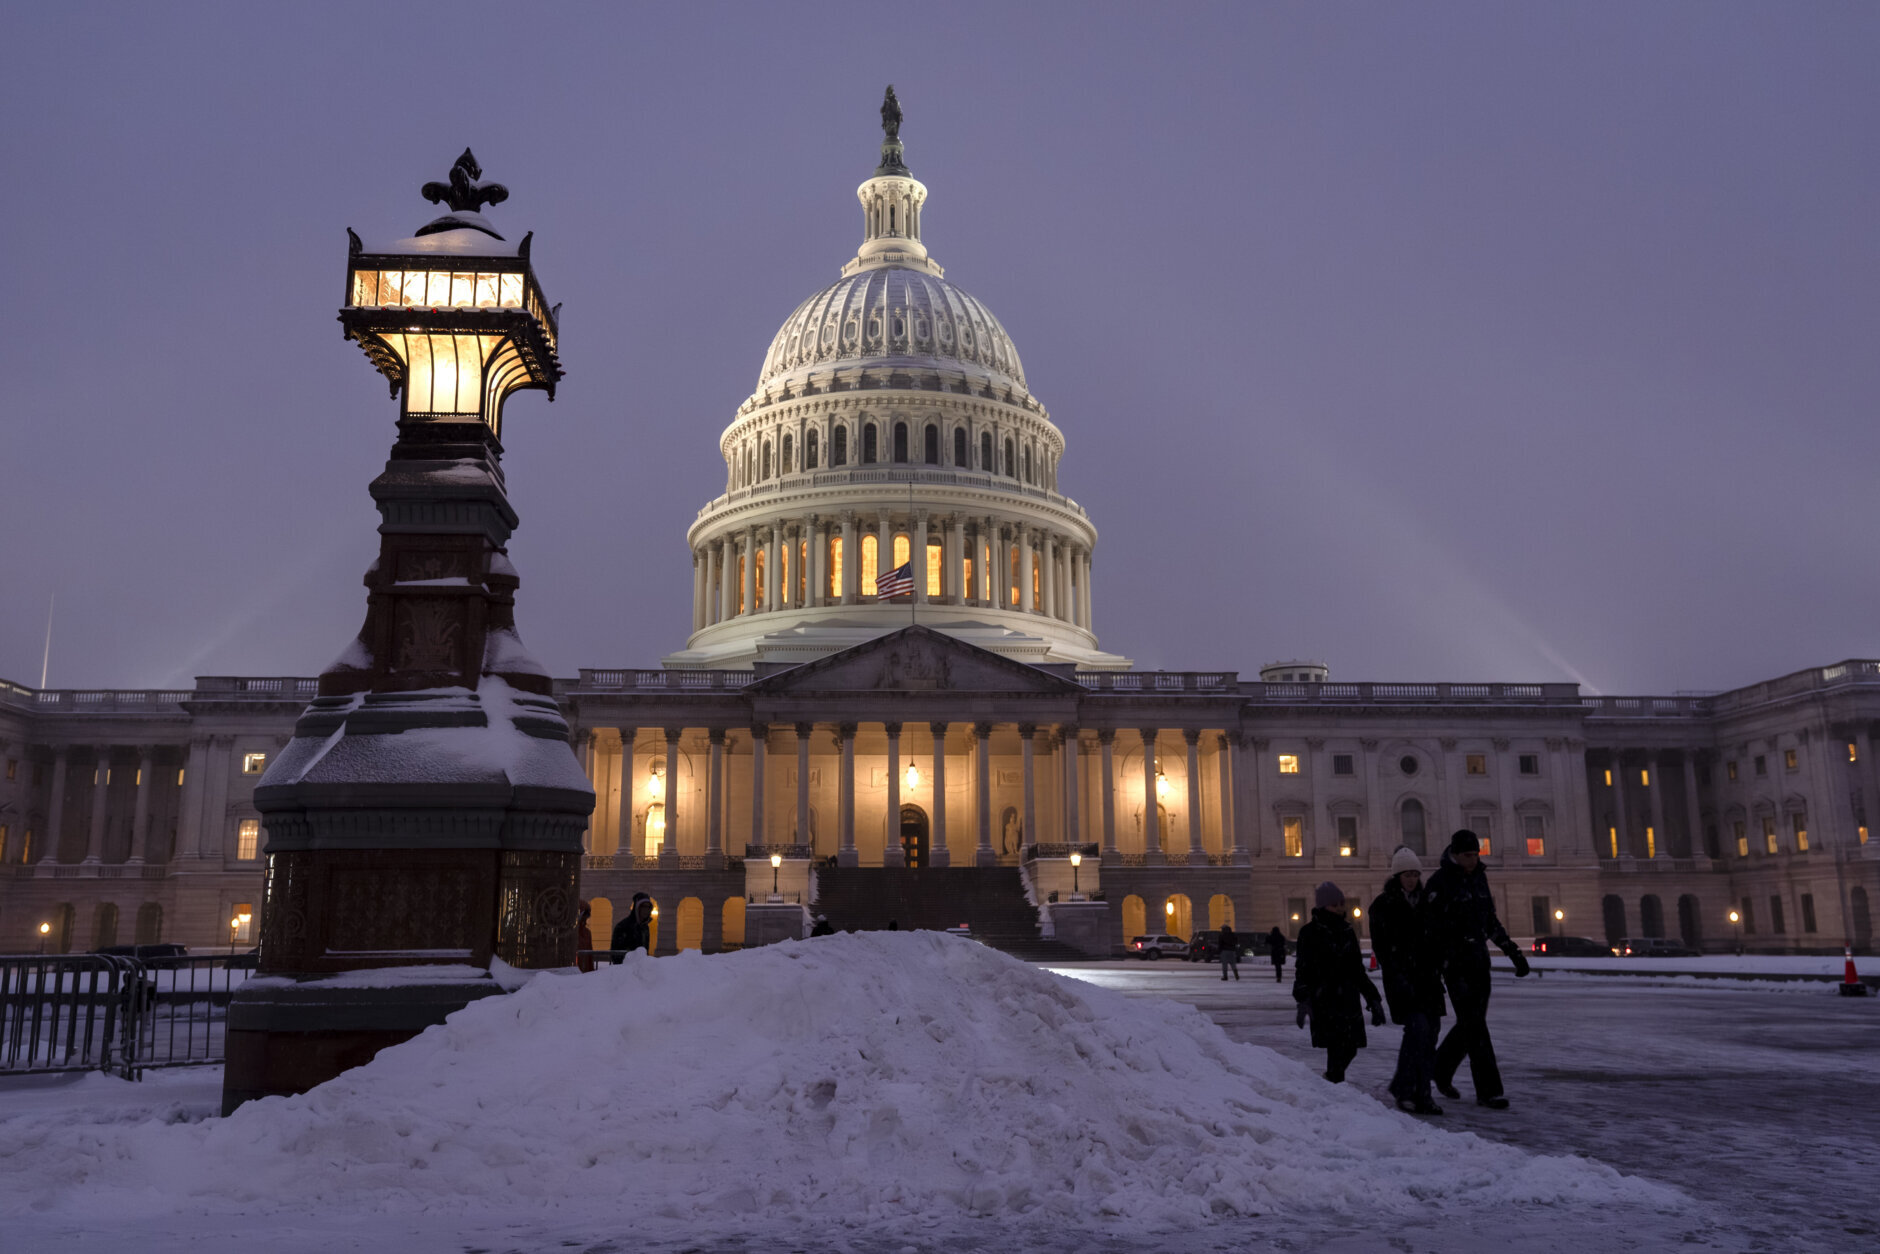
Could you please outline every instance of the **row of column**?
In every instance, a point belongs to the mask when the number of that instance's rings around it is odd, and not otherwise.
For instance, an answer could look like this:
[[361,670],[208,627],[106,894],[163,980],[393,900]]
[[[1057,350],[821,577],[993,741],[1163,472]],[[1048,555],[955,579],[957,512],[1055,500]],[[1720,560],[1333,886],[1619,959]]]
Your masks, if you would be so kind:
[[[1089,630],[1092,622],[1091,548],[1070,536],[992,517],[950,515],[932,522],[919,510],[909,519],[882,515],[866,525],[853,511],[837,516],[810,515],[806,520],[751,525],[702,543],[694,553],[693,630],[741,616],[802,607],[861,603],[861,536],[877,535],[877,573],[892,569],[895,536],[908,534],[916,600],[929,600],[926,548],[937,541],[941,553],[938,597],[950,603],[980,605],[1040,614]],[[1017,561],[1017,600],[1012,595],[1014,548]],[[840,541],[839,559],[834,556],[835,541]],[[1034,590],[1033,567],[1040,573]]]
[[[72,745],[58,745],[54,749],[51,789],[43,833],[35,863],[51,865],[57,862],[65,815],[65,800]],[[150,802],[155,780],[156,745],[139,745],[138,750],[139,765],[132,820],[131,847],[127,864],[136,865],[145,863],[148,841]],[[93,794],[84,865],[96,865],[102,863],[107,819],[111,745],[99,745],[95,749]]]
[[[838,865],[857,866],[854,748],[858,724],[844,723],[831,726],[840,767],[837,815]],[[975,865],[994,865],[990,744],[993,723],[969,723],[974,761]],[[1075,729],[1044,730],[1049,747],[1074,747],[1074,752],[1059,755],[1064,844],[1083,844],[1080,798],[1087,743]],[[1237,734],[1216,734],[1221,763],[1218,811],[1224,845],[1230,833],[1235,863],[1251,860],[1236,813],[1235,785],[1243,775],[1235,759],[1242,740]],[[706,858],[723,857],[726,817],[723,811],[726,728],[708,728]],[[948,722],[930,722],[932,795],[943,800],[930,807],[930,866],[949,866],[945,796]],[[904,852],[894,836],[900,831],[903,723],[886,723],[887,761],[884,866],[904,865]],[[1185,729],[1186,861],[1204,864],[1209,860],[1202,838],[1203,799],[1199,759],[1201,730]],[[678,758],[682,727],[655,729],[666,753],[662,803],[666,835],[658,854],[662,865],[678,866]],[[1150,862],[1166,861],[1157,810],[1158,729],[1143,729],[1144,855]],[[1114,728],[1097,731],[1101,776],[1101,841],[1105,855],[1118,855],[1115,814]],[[752,727],[752,786],[748,848],[767,848],[765,774],[768,728]],[[1023,831],[1029,844],[1037,841],[1036,725],[1021,724]],[[796,823],[797,841],[807,843],[809,828],[811,739],[817,724],[796,724],[797,782]],[[623,759],[623,804],[630,804],[635,730],[621,732]]]

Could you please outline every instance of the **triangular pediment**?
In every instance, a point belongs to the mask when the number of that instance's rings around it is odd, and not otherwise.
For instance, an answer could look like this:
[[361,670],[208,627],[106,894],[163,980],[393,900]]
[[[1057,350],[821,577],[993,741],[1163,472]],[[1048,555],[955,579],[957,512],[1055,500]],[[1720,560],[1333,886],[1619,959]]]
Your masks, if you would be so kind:
[[1001,656],[925,626],[912,625],[817,660],[753,682],[746,691],[775,695],[820,692],[968,692],[1027,693],[1056,696],[1075,695],[1085,691],[1074,679]]

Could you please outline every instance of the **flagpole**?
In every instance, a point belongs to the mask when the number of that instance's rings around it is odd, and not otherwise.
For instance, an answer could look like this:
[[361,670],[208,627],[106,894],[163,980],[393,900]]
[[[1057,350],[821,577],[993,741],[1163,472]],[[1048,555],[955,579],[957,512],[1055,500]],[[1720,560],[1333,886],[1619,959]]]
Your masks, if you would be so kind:
[[[910,626],[917,625],[918,586],[910,591]],[[911,476],[908,484],[909,492],[909,508],[910,540],[913,540],[914,510],[914,489]],[[924,579],[926,537],[923,533],[919,538],[920,549],[918,569],[920,573],[919,577]],[[910,542],[910,567],[914,564],[914,546]]]
[[50,645],[52,633],[53,615],[53,608],[56,595],[56,591],[49,595],[47,624],[45,640],[45,648],[42,657],[42,669],[40,689],[45,690],[48,674]]

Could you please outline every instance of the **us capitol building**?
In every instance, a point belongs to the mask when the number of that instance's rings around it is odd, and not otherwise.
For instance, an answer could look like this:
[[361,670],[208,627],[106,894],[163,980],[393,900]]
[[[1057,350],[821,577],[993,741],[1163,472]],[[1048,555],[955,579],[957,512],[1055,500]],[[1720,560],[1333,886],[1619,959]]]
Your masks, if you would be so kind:
[[[1880,852],[1867,827],[1879,793],[1880,662],[1850,659],[1709,696],[1586,696],[1572,683],[1347,682],[1316,662],[1275,664],[1252,680],[1224,672],[1142,672],[1098,644],[1098,527],[1066,490],[1067,440],[1029,384],[1015,342],[986,306],[947,279],[923,241],[929,191],[907,168],[891,91],[879,164],[859,188],[863,243],[836,280],[791,311],[767,349],[755,388],[719,436],[726,487],[691,523],[692,634],[655,669],[585,668],[554,686],[597,796],[582,877],[598,940],[635,890],[656,899],[659,950],[758,943],[810,904],[842,927],[970,925],[1021,950],[1028,939],[1106,953],[1140,932],[1299,927],[1316,882],[1334,878],[1361,901],[1380,886],[1399,843],[1434,857],[1454,827],[1479,832],[1506,923],[1515,935],[1668,936],[1706,946],[1788,951],[1870,948]],[[203,677],[188,691],[0,690],[0,952],[73,951],[132,941],[251,946],[259,932],[266,839],[252,789],[316,690],[309,677]],[[876,580],[907,565],[913,598],[880,599]]]

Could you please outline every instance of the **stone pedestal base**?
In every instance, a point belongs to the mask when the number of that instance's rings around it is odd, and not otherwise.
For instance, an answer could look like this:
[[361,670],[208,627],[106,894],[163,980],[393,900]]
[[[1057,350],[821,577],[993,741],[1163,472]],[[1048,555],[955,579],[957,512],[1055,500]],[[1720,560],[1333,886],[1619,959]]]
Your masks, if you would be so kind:
[[1090,958],[1107,958],[1112,956],[1110,909],[1108,902],[1074,901],[1049,904],[1056,940],[1072,947]]
[[[244,1102],[262,1097],[296,1095],[371,1060],[379,1050],[408,1040],[473,1001],[503,991],[486,973],[468,973],[460,978],[441,978],[429,967],[422,982],[395,981],[387,986],[363,987],[344,978],[303,981],[270,977],[254,978],[235,992],[229,1004],[222,1114],[227,1115]],[[375,985],[394,978],[394,972],[382,970],[369,974]]]
[[745,914],[745,947],[749,948],[789,940],[800,940],[808,935],[808,914],[803,906],[793,903],[765,903],[747,904]]

